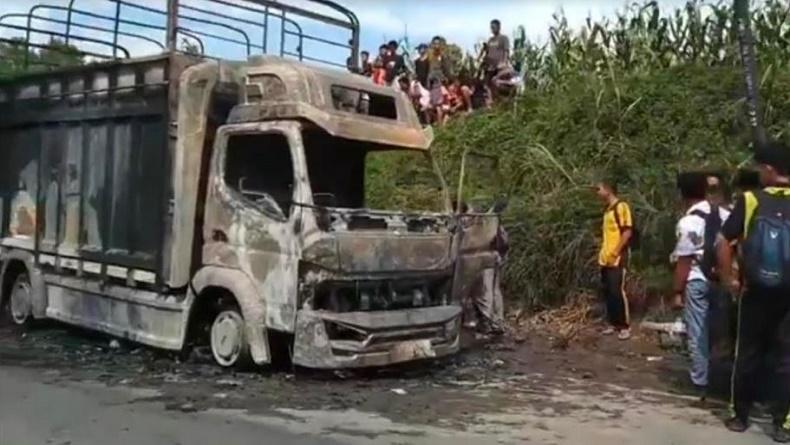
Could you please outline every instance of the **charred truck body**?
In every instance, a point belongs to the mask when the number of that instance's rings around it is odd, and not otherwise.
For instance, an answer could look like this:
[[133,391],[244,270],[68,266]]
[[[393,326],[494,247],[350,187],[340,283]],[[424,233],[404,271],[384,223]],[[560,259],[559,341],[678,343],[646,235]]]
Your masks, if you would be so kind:
[[423,130],[406,96],[394,89],[375,86],[365,78],[272,56],[252,57],[245,62],[225,62],[170,52],[154,57],[119,60],[18,76],[0,83],[0,307],[17,325],[41,318],[56,319],[164,349],[179,350],[191,345],[208,346],[220,366],[270,363],[276,341],[287,341],[294,364],[317,368],[377,366],[451,354],[459,349],[460,296],[476,277],[476,270],[495,261],[490,246],[496,232],[497,218],[468,217],[462,223],[451,213],[447,196],[444,212],[411,214],[397,211],[376,211],[365,208],[365,164],[369,153],[394,150],[428,157],[431,135]]

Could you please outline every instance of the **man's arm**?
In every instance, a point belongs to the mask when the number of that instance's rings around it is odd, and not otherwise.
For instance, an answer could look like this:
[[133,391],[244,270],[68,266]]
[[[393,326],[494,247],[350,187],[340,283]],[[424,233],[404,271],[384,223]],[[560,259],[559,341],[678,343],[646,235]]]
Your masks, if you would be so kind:
[[738,286],[737,280],[733,272],[733,250],[730,241],[725,238],[723,234],[718,234],[716,245],[717,259],[717,268],[719,276],[723,284],[732,288],[737,288]]
[[619,257],[625,252],[633,235],[633,229],[630,227],[624,227],[620,237],[620,241],[617,246],[615,252],[616,256]]
[[673,281],[674,306],[679,307],[683,306],[683,296],[693,262],[693,257],[688,256],[678,257],[674,270]]
[[746,206],[744,197],[742,196],[737,199],[733,210],[725,222],[720,233],[718,234],[716,243],[717,265],[717,270],[720,278],[723,285],[729,287],[733,294],[737,295],[740,286],[733,270],[733,243],[741,239],[743,235],[745,223],[745,212]]
[[614,252],[617,257],[620,257],[627,249],[633,236],[633,219],[631,213],[630,206],[624,202],[619,202],[614,209],[614,210],[617,223],[621,232],[620,240]]

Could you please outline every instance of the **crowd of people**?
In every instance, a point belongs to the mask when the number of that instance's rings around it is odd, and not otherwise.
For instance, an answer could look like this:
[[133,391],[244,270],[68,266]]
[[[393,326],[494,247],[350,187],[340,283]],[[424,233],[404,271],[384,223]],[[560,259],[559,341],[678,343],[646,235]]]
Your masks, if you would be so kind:
[[490,107],[499,97],[512,95],[521,81],[519,74],[513,67],[510,61],[511,50],[509,38],[501,33],[501,23],[497,20],[491,20],[491,36],[483,46],[478,58],[480,65],[477,73],[456,73],[452,61],[447,53],[447,41],[441,36],[434,36],[429,44],[418,44],[416,54],[408,59],[412,63],[407,63],[407,55],[400,52],[400,44],[394,40],[380,46],[377,56],[372,60],[369,51],[362,51],[358,63],[348,59],[348,69],[352,72],[371,78],[374,83],[398,88],[408,95],[424,125],[443,125],[451,117]]
[[[729,314],[737,311],[737,335],[732,344],[723,348],[734,355],[731,389],[731,416],[726,422],[727,429],[744,433],[749,427],[751,407],[761,394],[767,395],[774,426],[773,440],[780,443],[790,443],[790,304],[790,225],[790,147],[779,143],[771,143],[757,148],[754,158],[758,170],[741,175],[735,180],[736,192],[731,196],[725,191],[723,174],[702,171],[688,172],[678,175],[677,185],[683,210],[676,226],[676,245],[670,257],[673,265],[673,306],[682,312],[682,325],[691,359],[689,377],[704,402],[708,392],[711,350],[729,342]],[[602,295],[607,308],[609,326],[602,334],[617,334],[620,340],[628,340],[631,336],[628,298],[625,291],[624,280],[630,250],[638,236],[629,204],[618,197],[616,181],[608,180],[597,184],[597,192],[604,204],[603,233],[599,259],[602,281]]]

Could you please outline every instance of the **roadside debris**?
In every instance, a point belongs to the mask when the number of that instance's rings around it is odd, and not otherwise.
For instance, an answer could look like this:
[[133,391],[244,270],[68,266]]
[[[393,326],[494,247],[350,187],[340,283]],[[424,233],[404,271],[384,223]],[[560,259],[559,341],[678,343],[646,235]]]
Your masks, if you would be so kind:
[[243,382],[239,380],[229,379],[220,379],[216,381],[217,385],[222,386],[235,387],[239,387],[243,385]]
[[121,345],[119,341],[115,339],[112,339],[109,343],[109,345],[110,349],[114,349],[115,350],[120,349]]

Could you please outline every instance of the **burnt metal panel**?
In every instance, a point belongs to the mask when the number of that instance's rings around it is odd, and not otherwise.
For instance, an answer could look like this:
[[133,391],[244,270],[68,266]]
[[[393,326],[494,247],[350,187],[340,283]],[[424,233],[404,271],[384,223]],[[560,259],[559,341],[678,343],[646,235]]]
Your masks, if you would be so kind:
[[164,189],[169,181],[169,144],[168,129],[172,105],[166,74],[170,58],[143,59],[136,64],[107,64],[41,75],[34,75],[0,83],[0,95],[8,100],[0,101],[0,200],[2,222],[1,235],[8,235],[12,223],[11,204],[23,192],[36,202],[36,246],[40,251],[58,254],[68,251],[87,260],[159,272],[166,206],[162,205]]

